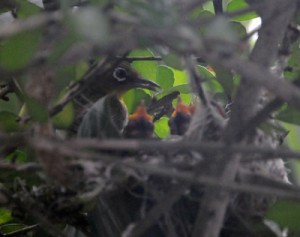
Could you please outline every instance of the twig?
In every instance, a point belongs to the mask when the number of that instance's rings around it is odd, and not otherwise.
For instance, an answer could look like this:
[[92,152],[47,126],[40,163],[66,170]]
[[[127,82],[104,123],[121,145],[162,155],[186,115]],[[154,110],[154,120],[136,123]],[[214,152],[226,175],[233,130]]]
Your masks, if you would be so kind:
[[[277,149],[265,147],[260,147],[252,145],[244,145],[240,144],[228,146],[227,144],[216,142],[203,142],[199,144],[198,142],[184,141],[175,142],[157,141],[151,141],[129,140],[131,139],[123,140],[107,140],[89,139],[86,138],[82,139],[76,139],[69,141],[65,141],[65,146],[72,147],[73,151],[85,149],[111,150],[120,151],[137,151],[141,150],[148,151],[152,151],[154,150],[164,152],[189,151],[193,150],[205,153],[210,152],[221,153],[227,152],[231,154],[254,155],[259,155],[267,157],[272,157],[276,158],[280,157],[296,159],[300,159],[300,152],[292,151],[288,149],[284,148],[277,148]],[[55,149],[55,144],[59,143],[59,141],[55,142],[47,140],[40,139],[31,141],[33,147],[38,147],[43,144],[52,144],[51,149]]]
[[39,164],[35,163],[31,163],[17,164],[5,162],[0,162],[0,170],[3,171],[9,170],[18,171],[26,171],[30,172],[33,171],[41,170],[41,166]]
[[215,14],[222,14],[223,12],[223,5],[222,0],[213,0],[213,3]]
[[189,72],[192,79],[194,83],[193,83],[196,87],[196,91],[200,99],[204,105],[205,106],[207,107],[208,106],[208,102],[205,94],[201,84],[202,80],[195,70],[195,68],[193,62],[191,58],[187,57],[185,60],[188,72]]
[[164,60],[160,57],[158,56],[148,56],[142,57],[144,56],[136,57],[125,57],[123,58],[119,56],[115,58],[120,59],[122,59],[131,63],[131,62],[138,61],[159,61]]
[[5,234],[1,234],[0,236],[7,237],[14,237],[23,236],[29,232],[34,230],[38,228],[40,226],[37,224],[29,226],[23,228],[19,230],[13,231],[9,233]]
[[23,32],[36,29],[45,25],[52,21],[61,21],[63,17],[63,15],[59,12],[55,12],[51,13],[43,13],[36,16],[33,16],[29,18],[21,20],[17,20],[11,23],[8,23],[4,25],[2,25],[0,32],[0,39],[4,39]]

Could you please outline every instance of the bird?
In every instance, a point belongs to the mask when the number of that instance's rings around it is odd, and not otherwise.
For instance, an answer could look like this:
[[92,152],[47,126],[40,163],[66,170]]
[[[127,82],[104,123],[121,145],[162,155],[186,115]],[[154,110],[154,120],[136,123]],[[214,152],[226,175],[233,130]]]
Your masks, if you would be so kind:
[[194,112],[194,106],[189,106],[183,103],[181,99],[180,95],[178,95],[177,100],[177,104],[173,112],[172,113],[170,120],[169,118],[168,124],[170,128],[170,133],[173,135],[180,135],[180,136],[184,135],[187,130],[189,126],[191,121],[192,115]]
[[133,138],[148,139],[153,138],[154,129],[153,118],[147,111],[144,100],[142,100],[134,113],[128,117],[128,123],[124,129],[123,136],[126,138]]
[[[76,117],[71,127],[71,130],[81,137],[87,137],[91,135],[87,133],[81,129],[86,128],[87,123],[91,122],[93,117],[94,118],[102,119],[99,116],[107,115],[108,120],[111,124],[118,132],[122,132],[127,122],[128,114],[127,109],[122,99],[122,97],[129,89],[140,88],[156,91],[160,89],[159,85],[152,81],[141,77],[141,76],[127,61],[122,61],[106,71],[107,72],[96,72],[86,84],[78,95],[73,98]],[[92,137],[100,137],[100,134],[95,133]],[[98,110],[103,110],[102,112]]]

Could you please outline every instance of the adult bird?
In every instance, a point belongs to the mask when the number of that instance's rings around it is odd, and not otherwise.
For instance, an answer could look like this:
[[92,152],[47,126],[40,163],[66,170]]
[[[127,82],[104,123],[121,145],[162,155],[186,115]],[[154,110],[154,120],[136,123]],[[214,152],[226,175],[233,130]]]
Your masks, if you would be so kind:
[[95,72],[95,74],[91,76],[91,79],[87,80],[81,92],[74,99],[76,118],[72,126],[72,131],[77,132],[79,126],[78,136],[83,137],[96,137],[101,138],[106,136],[108,134],[103,134],[103,127],[115,129],[118,134],[122,131],[127,121],[128,114],[127,109],[122,99],[123,94],[131,89],[137,88],[141,88],[155,91],[159,89],[159,85],[149,80],[142,78],[136,70],[132,68],[128,62],[123,61],[109,68],[104,72]]

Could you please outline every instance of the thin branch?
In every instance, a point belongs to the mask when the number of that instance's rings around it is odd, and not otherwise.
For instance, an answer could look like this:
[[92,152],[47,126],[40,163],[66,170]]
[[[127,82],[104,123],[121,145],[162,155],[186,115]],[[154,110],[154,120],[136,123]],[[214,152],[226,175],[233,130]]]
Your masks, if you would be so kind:
[[50,13],[42,13],[36,16],[33,16],[29,18],[20,20],[17,20],[11,23],[7,23],[1,26],[0,33],[0,39],[4,39],[23,32],[36,29],[46,25],[50,22],[55,21],[61,21],[63,17],[63,15],[59,12],[54,12]]
[[5,234],[1,234],[0,236],[7,237],[17,237],[21,236],[20,237],[25,235],[29,232],[36,230],[39,226],[40,225],[36,224],[34,225],[28,226],[18,230]]
[[[253,155],[259,155],[263,156],[276,158],[280,157],[296,159],[300,159],[300,152],[294,151],[284,148],[277,148],[277,149],[266,147],[260,147],[252,145],[239,145],[239,144],[228,146],[227,144],[216,142],[203,142],[199,144],[199,142],[184,141],[174,142],[158,141],[152,140],[146,141],[125,139],[123,140],[117,140],[113,139],[109,140],[87,139],[73,139],[75,140],[65,141],[66,146],[72,147],[73,151],[84,149],[112,150],[119,151],[154,151],[168,152],[185,151],[189,151],[193,150],[205,153],[213,152],[221,154],[225,152],[232,154]],[[33,140],[32,146],[38,146],[42,142],[51,144],[50,141],[40,139],[36,141]]]
[[115,58],[120,59],[122,59],[131,63],[135,61],[161,61],[163,60],[162,57],[156,56],[146,56],[142,57],[144,56],[136,57],[125,57],[123,58],[119,56]]
[[200,99],[204,105],[204,106],[208,106],[208,102],[202,86],[201,83],[203,81],[200,77],[195,70],[195,66],[192,59],[189,57],[188,56],[185,60],[187,69],[190,74],[191,78],[193,81],[192,85],[193,84],[194,84],[196,88],[195,88],[198,95]]

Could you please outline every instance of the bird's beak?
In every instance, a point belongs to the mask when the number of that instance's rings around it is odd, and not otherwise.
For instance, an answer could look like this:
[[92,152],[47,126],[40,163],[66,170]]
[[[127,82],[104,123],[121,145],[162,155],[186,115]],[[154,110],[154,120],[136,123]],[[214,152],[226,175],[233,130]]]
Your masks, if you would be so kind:
[[141,88],[150,90],[155,91],[159,91],[160,87],[159,85],[147,79],[141,78],[137,78],[135,79],[133,84],[135,88]]

